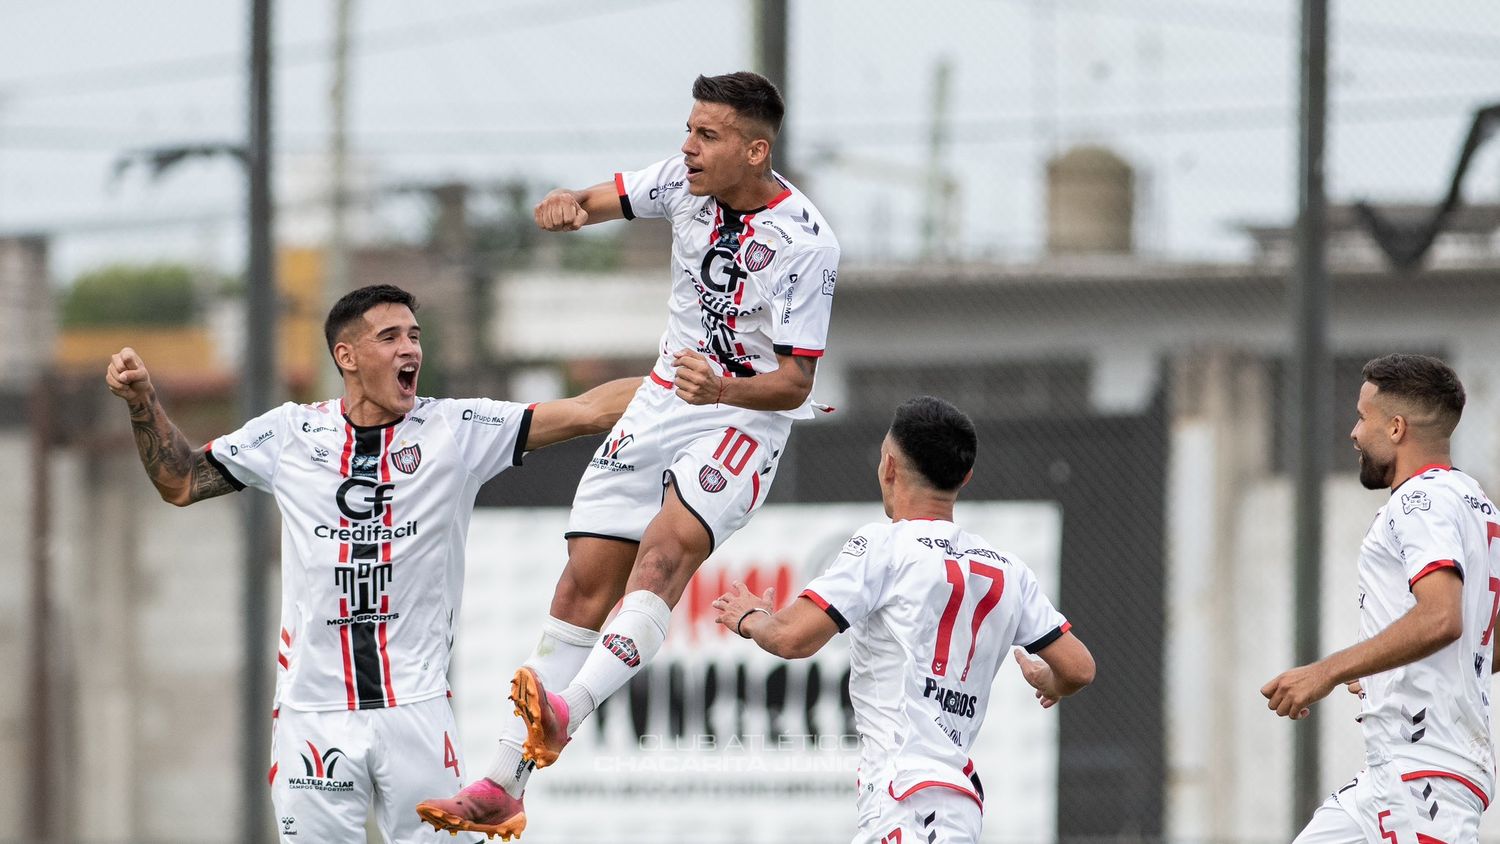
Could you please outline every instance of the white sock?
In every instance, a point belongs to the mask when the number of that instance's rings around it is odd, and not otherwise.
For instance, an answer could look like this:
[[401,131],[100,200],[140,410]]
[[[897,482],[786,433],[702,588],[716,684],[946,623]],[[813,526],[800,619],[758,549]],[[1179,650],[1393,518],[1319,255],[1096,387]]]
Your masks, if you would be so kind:
[[[535,670],[547,688],[554,688],[571,682],[585,662],[599,636],[598,632],[549,617],[544,623],[540,639],[533,653],[523,664]],[[522,747],[526,734],[525,722],[518,716],[513,715],[504,722],[499,748],[488,776],[514,797],[521,797],[533,768],[532,764],[523,761]]]
[[661,597],[649,591],[639,590],[625,595],[620,612],[605,626],[597,643],[572,682],[561,694],[569,706],[569,734],[573,733],[582,722],[598,705],[623,686],[645,665],[653,659],[665,639],[670,619],[671,609]]

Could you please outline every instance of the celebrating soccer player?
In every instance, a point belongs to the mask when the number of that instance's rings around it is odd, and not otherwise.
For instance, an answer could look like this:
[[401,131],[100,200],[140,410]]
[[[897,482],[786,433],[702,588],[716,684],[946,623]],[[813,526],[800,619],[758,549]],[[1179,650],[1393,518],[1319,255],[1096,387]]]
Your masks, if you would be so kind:
[[129,347],[113,356],[106,374],[108,388],[127,402],[141,460],[162,498],[180,507],[252,486],[275,496],[284,524],[281,556],[283,595],[270,784],[283,842],[364,843],[368,805],[376,798],[382,834],[392,843],[448,841],[411,814],[411,804],[460,780],[461,757],[448,695],[447,668],[462,592],[466,531],[479,485],[512,465],[519,465],[525,452],[580,435],[606,431],[618,420],[640,378],[610,382],[575,398],[529,406],[496,400],[417,398],[422,351],[413,295],[392,285],[353,290],[334,305],[325,322],[326,342],[345,383],[343,398],[310,405],[286,403],[195,450],[163,411],[144,361]]
[[[568,555],[538,647],[512,679],[512,698],[520,718],[508,723],[493,771],[452,798],[426,801],[417,811],[439,828],[513,834],[525,826],[521,798],[532,768],[550,766],[583,720],[653,658],[665,639],[671,608],[709,552],[744,525],[765,501],[793,420],[812,416],[810,395],[817,360],[824,352],[840,253],[834,234],[809,199],[772,169],[772,152],[785,110],[779,91],[759,74],[741,72],[695,80],[682,153],[641,170],[623,173],[585,190],[554,190],[535,208],[535,221],[546,231],[569,231],[606,220],[664,216],[672,226],[670,313],[655,368],[580,481],[568,527]],[[621,610],[601,632],[606,618],[623,596]]]

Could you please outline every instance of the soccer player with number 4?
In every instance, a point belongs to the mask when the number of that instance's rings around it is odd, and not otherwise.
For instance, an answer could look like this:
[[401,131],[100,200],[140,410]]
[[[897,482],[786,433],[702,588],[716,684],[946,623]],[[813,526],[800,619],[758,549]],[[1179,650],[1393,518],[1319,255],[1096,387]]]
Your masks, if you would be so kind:
[[1322,803],[1296,840],[1300,844],[1454,844],[1478,841],[1480,817],[1494,792],[1495,762],[1489,720],[1489,691],[1495,663],[1494,617],[1500,598],[1494,543],[1500,536],[1500,515],[1476,481],[1450,464],[1450,439],[1465,406],[1465,391],[1455,372],[1439,359],[1397,353],[1368,361],[1356,406],[1358,417],[1350,435],[1359,456],[1359,479],[1367,489],[1389,489],[1391,494],[1365,534],[1358,558],[1360,642],[1311,664],[1284,671],[1260,689],[1276,714],[1298,720],[1341,683],[1361,697],[1360,723],[1366,746],[1366,768]]
[[511,695],[517,718],[507,722],[493,771],[454,796],[419,803],[416,813],[439,829],[473,831],[508,839],[526,828],[522,794],[533,769],[552,765],[581,722],[655,656],[666,635],[670,614],[693,574],[714,549],[747,523],[765,500],[793,421],[813,415],[810,397],[817,362],[825,347],[840,251],[833,233],[811,202],[772,168],[771,154],[785,109],[780,94],[765,77],[744,72],[696,79],[682,154],[583,190],[554,190],[534,209],[539,228],[561,232],[608,220],[661,216],[672,225],[670,315],[653,371],[588,467],[578,487],[567,531],[568,555],[536,650],[512,678]]
[[1093,682],[1093,657],[1045,595],[1030,568],[952,521],[957,492],[971,477],[978,442],[970,419],[947,402],[924,396],[900,405],[879,452],[878,477],[888,521],[865,525],[845,545],[831,566],[786,607],[775,613],[773,589],[758,597],[739,583],[712,603],[719,623],[771,653],[787,659],[811,657],[840,632],[850,632],[850,696],[861,741],[855,844],[894,844],[935,841],[957,844],[979,841],[984,793],[967,753],[984,722],[992,686],[1008,647],[1044,709]]

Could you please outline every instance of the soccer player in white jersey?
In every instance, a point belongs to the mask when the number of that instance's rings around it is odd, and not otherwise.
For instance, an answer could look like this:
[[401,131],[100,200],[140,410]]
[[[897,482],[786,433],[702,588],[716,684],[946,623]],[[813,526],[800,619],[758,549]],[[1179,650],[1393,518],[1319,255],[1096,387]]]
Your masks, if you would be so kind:
[[[661,217],[673,226],[668,323],[653,371],[580,481],[567,530],[569,557],[536,650],[511,681],[518,718],[507,723],[492,772],[450,799],[428,801],[417,810],[441,828],[471,830],[518,829],[523,790],[533,767],[550,766],[583,719],[654,657],[666,634],[671,608],[709,552],[745,524],[765,500],[793,421],[812,416],[810,396],[817,360],[824,352],[840,253],[835,235],[808,198],[772,169],[772,150],[785,108],[777,88],[755,73],[697,78],[681,154],[583,190],[554,190],[535,209],[536,223],[546,231],[569,231],[606,220]],[[623,599],[620,612],[604,627],[609,612]]]
[[1465,404],[1465,391],[1453,370],[1439,359],[1396,353],[1366,363],[1351,437],[1359,454],[1359,478],[1366,488],[1392,490],[1363,540],[1358,559],[1360,642],[1318,661],[1277,675],[1260,690],[1276,714],[1298,719],[1340,683],[1362,696],[1360,723],[1366,746],[1366,768],[1320,806],[1296,840],[1303,844],[1455,844],[1477,841],[1480,817],[1494,793],[1494,754],[1489,722],[1489,686],[1495,658],[1494,625],[1500,585],[1492,544],[1500,534],[1500,514],[1474,479],[1451,466],[1449,441]]
[[181,507],[251,486],[274,495],[282,516],[282,612],[270,784],[283,842],[364,842],[367,809],[373,800],[387,842],[448,841],[411,813],[416,800],[460,782],[463,771],[445,676],[461,599],[467,529],[479,485],[520,460],[525,452],[576,436],[607,431],[619,418],[640,379],[612,381],[578,397],[532,405],[482,399],[420,399],[416,391],[423,358],[413,296],[400,288],[382,284],[352,291],[333,306],[324,325],[327,343],[344,380],[343,398],[310,405],[286,403],[195,450],[165,414],[143,360],[129,347],[113,356],[105,376],[110,389],[127,402],[140,458],[163,499]]
[[980,835],[983,791],[967,753],[983,724],[995,677],[1009,648],[1043,708],[1091,683],[1095,671],[1092,656],[1042,590],[1033,572],[1024,563],[952,522],[957,491],[971,478],[977,443],[971,420],[944,400],[922,396],[900,405],[880,450],[878,475],[887,521],[862,526],[827,569],[784,609],[774,613],[774,589],[758,597],[739,583],[713,602],[718,622],[775,655],[789,659],[809,657],[842,631],[850,631],[850,694],[861,744],[855,844],[976,843]]

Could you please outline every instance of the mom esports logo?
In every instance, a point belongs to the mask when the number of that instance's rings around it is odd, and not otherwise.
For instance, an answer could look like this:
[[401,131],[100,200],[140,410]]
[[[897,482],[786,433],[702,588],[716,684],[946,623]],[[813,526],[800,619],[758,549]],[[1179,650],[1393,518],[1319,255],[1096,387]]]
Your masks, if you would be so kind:
[[598,454],[591,459],[590,467],[612,472],[635,471],[636,465],[619,460],[620,453],[635,440],[633,435],[621,431],[611,438],[605,441]]
[[288,777],[288,787],[297,790],[312,790],[326,792],[352,792],[355,787],[352,779],[339,779],[337,775],[340,762],[346,759],[344,752],[337,748],[330,748],[321,752],[310,740],[306,742],[310,753],[300,754],[304,764],[305,776]]

